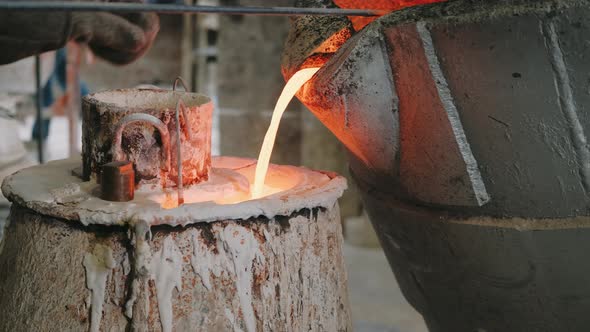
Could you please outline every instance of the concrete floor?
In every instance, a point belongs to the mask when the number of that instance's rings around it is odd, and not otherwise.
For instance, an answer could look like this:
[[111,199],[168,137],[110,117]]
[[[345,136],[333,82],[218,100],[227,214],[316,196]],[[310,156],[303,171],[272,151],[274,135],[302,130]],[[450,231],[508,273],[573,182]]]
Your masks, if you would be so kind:
[[[406,301],[401,293],[384,255],[380,248],[368,249],[345,243],[344,252],[348,272],[350,300],[354,323],[354,330],[358,332],[427,332],[423,319]],[[51,124],[52,128],[48,146],[48,160],[61,159],[67,157],[67,130],[67,122],[65,118],[54,118]],[[0,240],[2,236],[3,225],[9,213],[8,205],[0,205]],[[25,140],[29,138],[32,119],[28,119],[21,129],[20,137]],[[35,152],[31,151],[31,158],[35,159]]]
[[402,294],[386,259],[381,249],[367,249],[345,244],[344,251],[345,260],[347,265],[349,284],[349,293],[355,329],[358,332],[428,332],[420,314],[409,305]]

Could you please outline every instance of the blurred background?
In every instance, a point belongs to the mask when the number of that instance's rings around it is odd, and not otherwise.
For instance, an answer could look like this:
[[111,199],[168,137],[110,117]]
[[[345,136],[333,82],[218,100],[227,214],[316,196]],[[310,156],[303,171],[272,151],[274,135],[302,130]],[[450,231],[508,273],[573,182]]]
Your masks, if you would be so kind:
[[[269,122],[274,105],[284,85],[280,70],[280,57],[289,27],[289,19],[282,17],[201,15],[197,16],[162,16],[161,31],[149,53],[135,63],[122,67],[116,67],[93,57],[75,45],[70,45],[65,49],[40,56],[41,72],[41,98],[43,121],[35,121],[35,60],[30,58],[0,68],[0,179],[22,168],[39,162],[38,139],[42,135],[44,162],[78,155],[80,150],[79,104],[70,102],[79,94],[66,86],[66,67],[74,66],[82,95],[102,90],[151,85],[169,89],[176,76],[182,76],[190,89],[211,96],[215,102],[213,154],[256,158]],[[398,288],[350,178],[350,188],[340,201],[345,239],[345,257],[348,267],[350,298],[356,331],[425,332],[426,328],[420,315],[408,305]],[[272,163],[298,165],[337,172],[348,177],[345,152],[342,146],[321,123],[298,102],[294,100],[283,118],[272,158]],[[196,0],[200,5],[293,6],[293,0],[225,0]],[[0,197],[0,225],[9,213],[9,202]],[[79,67],[71,57],[76,57],[80,62]]]

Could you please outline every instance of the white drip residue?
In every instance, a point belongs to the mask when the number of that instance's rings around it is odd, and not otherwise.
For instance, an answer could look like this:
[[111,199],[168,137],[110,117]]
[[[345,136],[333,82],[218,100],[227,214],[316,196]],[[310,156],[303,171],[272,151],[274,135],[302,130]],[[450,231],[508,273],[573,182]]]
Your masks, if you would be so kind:
[[100,328],[106,285],[108,277],[112,269],[116,266],[116,262],[113,257],[113,252],[111,248],[104,245],[99,244],[94,247],[93,253],[87,253],[84,258],[83,263],[86,273],[86,283],[87,287],[91,292],[91,315],[90,332],[98,332]]
[[[268,231],[267,229],[264,229],[263,232],[265,238],[268,243],[271,243],[272,241],[272,236]],[[277,252],[274,247],[271,246],[271,250],[272,250],[274,254],[277,254]]]
[[144,222],[132,222],[130,225],[129,235],[131,239],[131,243],[134,247],[133,252],[134,259],[133,266],[133,272],[134,274],[131,289],[131,294],[126,304],[125,315],[129,318],[133,318],[133,307],[137,299],[143,281],[149,277],[149,272],[151,253],[148,241],[151,237],[151,233],[150,226]]
[[233,224],[228,224],[220,235],[226,250],[231,256],[229,258],[233,264],[233,268],[237,278],[236,285],[244,321],[248,332],[256,332],[256,320],[252,304],[253,269],[251,269],[256,258],[261,263],[264,258],[259,248],[259,243],[250,230],[239,225]]
[[229,320],[232,326],[233,331],[236,332],[243,332],[237,323],[237,322],[234,315],[230,309],[226,308],[225,311],[226,318]]
[[164,240],[163,245],[159,252],[153,256],[151,264],[151,279],[155,281],[157,299],[161,323],[163,332],[171,332],[173,324],[172,293],[175,288],[179,292],[182,288],[182,265],[183,257],[172,236],[169,236]]
[[208,248],[207,244],[203,241],[199,241],[199,238],[202,238],[202,231],[197,229],[197,233],[193,235],[192,239],[193,249],[193,254],[191,257],[191,264],[195,273],[200,277],[203,284],[208,290],[212,290],[210,275],[212,272],[218,278],[223,270],[223,262],[213,251]]

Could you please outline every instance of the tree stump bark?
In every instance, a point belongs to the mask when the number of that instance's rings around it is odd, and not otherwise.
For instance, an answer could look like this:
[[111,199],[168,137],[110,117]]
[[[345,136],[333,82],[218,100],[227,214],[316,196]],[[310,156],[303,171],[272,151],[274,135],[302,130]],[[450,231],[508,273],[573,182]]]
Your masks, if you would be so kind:
[[[350,331],[350,316],[347,297],[345,268],[341,254],[341,232],[337,205],[330,209],[303,210],[288,217],[258,218],[246,221],[224,221],[179,229],[163,226],[152,229],[150,244],[145,255],[148,259],[144,261],[150,272],[146,274],[132,266],[142,263],[129,251],[130,243],[124,228],[100,227],[85,228],[73,223],[40,215],[15,204],[12,209],[4,250],[0,258],[0,310],[3,316],[0,325],[1,331],[88,331],[123,331],[130,327],[137,331],[304,331]],[[126,306],[132,308],[130,317],[125,316]]]
[[[3,185],[3,192],[13,203],[0,260],[0,331],[304,331],[350,331],[351,324],[346,285],[347,279],[342,254],[342,236],[337,199],[346,185],[341,177],[301,169],[300,177],[313,177],[313,173],[326,181],[297,187],[267,198],[224,206],[209,202],[188,204],[172,209],[162,209],[159,204],[146,202],[140,195],[128,203],[105,202],[94,196],[97,185],[92,182],[84,182],[69,173],[78,163],[74,161],[59,161],[24,170],[8,178]],[[283,176],[297,167],[277,167],[274,176]],[[224,161],[214,162],[214,167],[224,167]],[[243,162],[239,169],[256,166]]]

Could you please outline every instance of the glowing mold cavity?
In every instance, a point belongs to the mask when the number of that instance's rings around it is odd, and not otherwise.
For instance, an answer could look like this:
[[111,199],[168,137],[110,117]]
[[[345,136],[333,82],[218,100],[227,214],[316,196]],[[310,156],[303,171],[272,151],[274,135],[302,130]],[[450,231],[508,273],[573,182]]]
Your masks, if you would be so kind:
[[[235,158],[225,158],[217,159],[217,164],[212,162],[212,168],[209,174],[209,180],[184,188],[183,198],[184,204],[211,202],[222,205],[235,204],[250,200],[259,199],[286,191],[299,185],[303,179],[298,172],[290,171],[283,167],[270,165],[270,161],[281,119],[288,105],[300,88],[308,82],[320,68],[306,68],[295,73],[285,86],[276,104],[271,121],[261,148],[258,161],[245,164],[243,160]],[[172,209],[178,207],[177,193],[167,189],[154,191],[143,189],[147,199],[157,203],[164,209]]]
[[[42,165],[24,169],[6,179],[3,184],[2,191],[10,200],[18,202],[28,208],[56,218],[78,221],[85,225],[97,224],[106,225],[128,225],[131,221],[144,223],[150,226],[164,224],[172,226],[185,226],[191,224],[212,222],[222,220],[246,219],[262,215],[271,218],[277,215],[287,215],[305,208],[313,208],[320,207],[331,208],[346,188],[346,180],[337,174],[314,171],[302,167],[271,165],[267,179],[265,196],[258,199],[251,199],[247,188],[253,182],[256,160],[230,157],[215,157],[212,161],[215,176],[207,183],[193,189],[189,187],[189,192],[196,191],[195,196],[188,197],[195,202],[189,201],[181,206],[166,208],[162,207],[168,191],[174,200],[177,196],[173,188],[163,190],[154,186],[145,186],[136,191],[134,199],[127,203],[103,201],[97,193],[101,186],[94,181],[85,181],[71,172],[80,166],[80,159],[76,158],[52,162]],[[220,187],[210,192],[206,192],[207,188]],[[221,186],[214,181],[227,182]],[[228,177],[235,180],[228,181]]]
[[[237,204],[251,200],[264,198],[270,196],[283,193],[302,185],[312,185],[306,181],[309,177],[302,173],[300,169],[289,166],[270,165],[266,178],[265,184],[259,196],[254,198],[251,192],[255,179],[255,173],[257,165],[256,161],[227,157],[214,157],[212,161],[212,167],[208,181],[184,188],[185,204],[192,204],[210,202],[221,205]],[[175,188],[164,189],[158,188],[150,188],[145,186],[136,192],[137,197],[155,202],[165,209],[173,209],[178,207]]]

